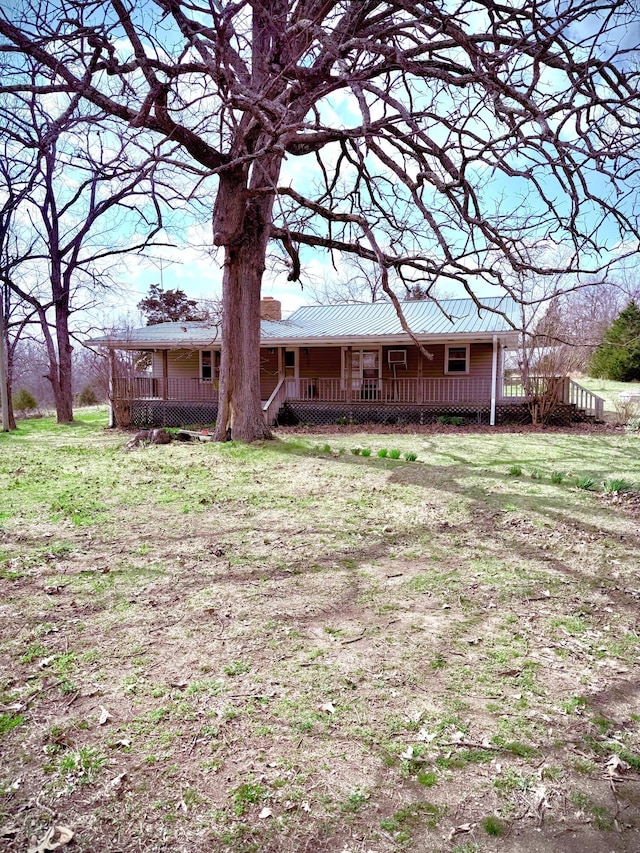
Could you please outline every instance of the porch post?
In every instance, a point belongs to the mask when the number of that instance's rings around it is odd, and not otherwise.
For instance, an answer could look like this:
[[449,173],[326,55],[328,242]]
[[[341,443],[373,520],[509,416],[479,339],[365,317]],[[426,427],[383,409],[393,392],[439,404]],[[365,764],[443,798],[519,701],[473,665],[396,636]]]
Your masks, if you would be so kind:
[[[163,384],[162,397],[164,400],[168,399],[168,350],[162,350],[162,380]],[[212,363],[213,361],[213,352],[212,354]]]
[[492,369],[491,392],[490,425],[495,426],[496,410],[497,378],[498,372],[497,368],[498,364],[498,358],[497,360],[498,350],[497,335],[493,335]]
[[114,394],[116,393],[115,372],[115,354],[113,349],[109,349],[108,352],[109,376],[108,385],[108,427],[113,428],[116,426],[114,410]]
[[353,385],[352,364],[352,347],[348,346],[345,353],[346,391],[346,398],[348,403],[351,404],[352,400]]

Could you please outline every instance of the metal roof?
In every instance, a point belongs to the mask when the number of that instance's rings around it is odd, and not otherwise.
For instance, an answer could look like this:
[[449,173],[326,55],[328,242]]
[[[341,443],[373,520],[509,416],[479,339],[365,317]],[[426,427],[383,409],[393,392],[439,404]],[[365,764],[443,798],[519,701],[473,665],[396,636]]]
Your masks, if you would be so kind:
[[[482,299],[483,310],[472,299],[442,300],[439,304],[430,300],[418,300],[401,303],[402,312],[411,331],[418,337],[427,336],[478,335],[500,333],[511,331],[518,326],[518,307],[512,299],[504,297]],[[378,302],[370,304],[344,304],[324,306],[307,306],[299,308],[289,318],[289,322],[297,328],[292,331],[293,336],[306,338],[367,337],[385,337],[405,334],[394,306],[391,302]]]
[[[369,304],[340,304],[324,306],[304,306],[297,309],[285,321],[263,320],[261,324],[261,339],[263,343],[285,345],[317,344],[372,340],[377,342],[407,340],[394,307],[389,301]],[[402,311],[409,327],[415,336],[422,339],[460,337],[486,339],[495,334],[513,334],[519,323],[519,306],[509,297],[482,298],[482,309],[471,299],[441,300],[439,304],[427,299],[401,303]],[[143,349],[166,348],[174,349],[203,348],[219,345],[221,341],[221,329],[212,323],[192,322],[173,322],[153,325],[92,339],[89,343],[124,349]]]

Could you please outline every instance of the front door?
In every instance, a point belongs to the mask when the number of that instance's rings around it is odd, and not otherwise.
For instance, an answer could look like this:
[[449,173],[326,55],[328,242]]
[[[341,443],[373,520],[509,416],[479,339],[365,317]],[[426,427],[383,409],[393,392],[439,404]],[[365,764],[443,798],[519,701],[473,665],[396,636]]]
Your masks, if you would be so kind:
[[360,390],[360,397],[364,400],[375,400],[378,396],[380,373],[380,351],[377,349],[373,350],[352,350],[352,372],[353,386],[354,390]]

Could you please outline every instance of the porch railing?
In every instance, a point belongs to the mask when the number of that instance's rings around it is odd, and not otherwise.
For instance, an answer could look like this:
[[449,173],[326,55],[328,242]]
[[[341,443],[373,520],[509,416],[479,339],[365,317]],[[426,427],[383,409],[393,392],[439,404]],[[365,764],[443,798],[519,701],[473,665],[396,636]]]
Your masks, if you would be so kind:
[[217,383],[210,381],[203,381],[196,378],[162,378],[146,376],[124,378],[115,378],[113,385],[114,399],[127,400],[162,400],[191,402],[196,401],[215,401],[218,397]]
[[[385,405],[397,404],[432,405],[489,405],[491,398],[491,383],[489,378],[459,376],[386,379],[294,378],[288,377],[280,381],[269,399],[263,406],[266,418],[273,418],[285,400],[350,404],[369,402]],[[162,400],[180,402],[216,402],[218,398],[218,382],[202,381],[197,378],[162,378],[146,376],[115,378],[113,385],[113,401],[150,400]],[[588,415],[603,419],[604,400],[566,377],[558,377],[553,380],[555,393],[560,402],[574,405]],[[526,399],[520,376],[505,377],[498,402],[517,402]]]
[[569,379],[569,402],[575,405],[579,410],[584,410],[586,414],[594,417],[598,420],[603,420],[604,404],[604,400],[590,391]]
[[279,382],[268,400],[263,405],[263,410],[266,422],[270,424],[273,422],[286,399],[286,382],[283,377]]
[[489,379],[467,377],[375,379],[358,379],[320,378],[287,378],[285,397],[289,400],[350,403],[362,402],[422,404],[427,405],[433,403],[474,404],[479,403],[488,404],[491,396],[491,383]]
[[[569,405],[575,405],[577,409],[584,411],[586,415],[602,420],[604,409],[604,400],[592,392],[567,377],[529,377],[529,385],[532,394],[542,395],[551,392],[559,402]],[[523,383],[518,375],[504,378],[502,399],[512,401],[522,400],[527,397]]]

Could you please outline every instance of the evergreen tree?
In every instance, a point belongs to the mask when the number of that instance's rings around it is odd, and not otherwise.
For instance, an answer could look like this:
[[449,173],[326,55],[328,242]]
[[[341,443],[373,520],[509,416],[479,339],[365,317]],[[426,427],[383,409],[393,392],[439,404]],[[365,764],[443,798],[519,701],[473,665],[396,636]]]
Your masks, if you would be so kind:
[[635,301],[631,301],[627,307],[623,310],[605,333],[603,340],[594,353],[590,365],[590,375],[617,381],[640,381],[640,309]]
[[137,304],[138,309],[147,317],[147,325],[153,325],[166,322],[185,321],[193,321],[202,320],[203,312],[198,310],[196,300],[189,299],[181,289],[162,290],[158,284],[151,284],[148,296]]

